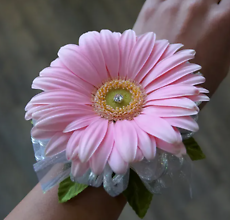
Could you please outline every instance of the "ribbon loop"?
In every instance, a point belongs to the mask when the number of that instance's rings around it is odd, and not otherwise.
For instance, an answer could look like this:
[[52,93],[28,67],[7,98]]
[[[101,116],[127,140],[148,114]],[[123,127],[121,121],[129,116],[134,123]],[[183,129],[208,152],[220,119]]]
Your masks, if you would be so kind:
[[111,168],[110,168],[108,164],[105,168],[104,172],[104,176],[103,183],[104,188],[110,196],[114,197],[120,194],[121,193],[127,188],[129,180],[129,170],[123,175],[115,174],[113,177],[113,172]]

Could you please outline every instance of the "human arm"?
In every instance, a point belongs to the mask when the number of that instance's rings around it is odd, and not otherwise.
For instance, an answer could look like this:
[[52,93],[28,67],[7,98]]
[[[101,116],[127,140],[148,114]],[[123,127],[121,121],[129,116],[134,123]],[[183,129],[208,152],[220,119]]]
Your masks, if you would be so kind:
[[210,91],[210,96],[214,93],[222,81],[227,75],[230,64],[230,0],[182,0],[184,1],[176,0],[147,0],[144,5],[134,26],[134,29],[138,35],[147,32],[152,31],[156,33],[158,39],[168,39],[170,43],[180,43],[184,44],[184,48],[194,49],[196,52],[195,60],[191,61],[202,66],[201,72],[206,78],[206,82],[204,86],[206,88]]
[[4,220],[109,220],[116,220],[119,216],[126,203],[126,199],[122,194],[114,198],[108,195],[106,191],[102,187],[98,188],[89,187],[77,196],[69,201],[63,204],[58,203],[58,188],[57,186],[53,188],[49,191],[47,193],[43,194],[40,184],[37,184],[31,191],[15,208]]
[[[229,6],[228,8],[229,1],[223,0],[218,6],[217,2],[210,0],[186,0],[182,1],[174,0],[157,1],[149,0],[145,4],[137,21],[134,30],[139,34],[149,31],[153,31],[157,33],[158,38],[168,38],[171,43],[180,42],[184,44],[186,48],[193,48],[198,52],[195,61],[203,66],[202,73],[206,76],[207,80],[205,87],[213,93],[223,79],[227,74],[229,63],[230,50],[229,45]],[[83,192],[79,196],[64,204],[58,204],[57,191],[56,187],[43,196],[40,186],[36,186],[31,192],[15,209],[6,219],[8,220],[15,219],[33,219],[38,220],[42,219],[46,220],[79,219],[116,219],[124,207],[125,201],[124,197],[120,196],[116,198],[109,197],[102,188],[89,188]]]

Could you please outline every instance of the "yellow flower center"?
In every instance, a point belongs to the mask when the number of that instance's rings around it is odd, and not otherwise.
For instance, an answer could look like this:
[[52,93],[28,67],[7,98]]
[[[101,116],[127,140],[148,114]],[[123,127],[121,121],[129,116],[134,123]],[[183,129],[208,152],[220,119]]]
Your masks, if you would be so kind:
[[142,88],[129,80],[124,80],[119,79],[115,80],[109,81],[103,84],[96,92],[93,99],[93,103],[95,111],[102,117],[111,120],[115,121],[120,120],[131,120],[135,117],[140,114],[143,105],[145,100],[145,94]]

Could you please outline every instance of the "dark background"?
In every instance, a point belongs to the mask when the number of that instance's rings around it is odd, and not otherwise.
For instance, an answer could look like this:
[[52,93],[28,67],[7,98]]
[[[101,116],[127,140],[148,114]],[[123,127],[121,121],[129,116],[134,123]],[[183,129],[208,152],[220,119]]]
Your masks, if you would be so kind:
[[[30,88],[31,82],[44,67],[48,66],[50,62],[56,58],[58,49],[62,46],[69,43],[77,43],[80,35],[88,30],[99,30],[105,28],[121,32],[132,27],[144,0],[37,0],[0,0],[0,7],[0,219],[4,218],[10,211],[32,188],[36,184],[37,180],[32,168],[34,161],[32,146],[30,140],[31,123],[24,121],[24,106],[36,92]],[[189,199],[189,186],[179,184],[169,190],[166,194],[159,196],[154,196],[151,207],[145,218],[147,220],[217,220],[225,220],[230,219],[230,142],[230,94],[229,90],[230,78],[228,77],[222,84],[210,103],[201,112],[199,121],[200,125],[200,132],[195,136],[205,152],[207,159],[199,162],[195,162],[193,172],[193,199]],[[119,220],[138,219],[130,207],[126,206]]]

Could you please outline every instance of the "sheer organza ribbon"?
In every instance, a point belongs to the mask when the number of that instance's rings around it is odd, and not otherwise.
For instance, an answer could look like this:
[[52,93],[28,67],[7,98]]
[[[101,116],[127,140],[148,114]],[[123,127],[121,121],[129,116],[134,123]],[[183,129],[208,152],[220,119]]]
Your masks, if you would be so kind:
[[[116,196],[123,192],[128,187],[130,169],[123,175],[114,174],[109,165],[107,164],[102,174],[96,176],[90,169],[81,177],[76,178],[71,175],[71,162],[66,159],[66,152],[63,151],[54,156],[50,157],[45,157],[45,148],[49,140],[37,140],[33,138],[32,139],[33,146],[37,163],[34,164],[34,169],[41,184],[42,190],[45,192],[65,179],[70,176],[71,180],[83,184],[95,187],[98,187],[102,185],[109,195]],[[145,159],[137,163],[130,164],[130,168],[134,170],[138,175],[148,190],[152,193],[157,194],[161,193],[162,189],[166,188],[170,186],[179,179],[184,179],[190,183],[192,164],[190,158],[186,155],[179,158],[171,154],[165,152],[157,148],[156,156],[153,160],[149,161]],[[188,138],[191,134],[187,135]]]

